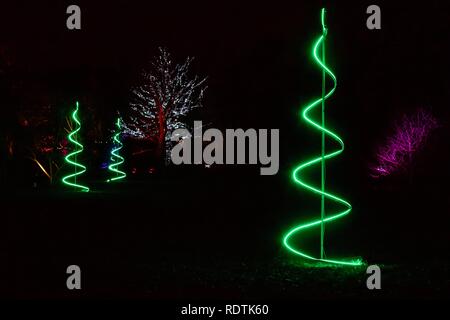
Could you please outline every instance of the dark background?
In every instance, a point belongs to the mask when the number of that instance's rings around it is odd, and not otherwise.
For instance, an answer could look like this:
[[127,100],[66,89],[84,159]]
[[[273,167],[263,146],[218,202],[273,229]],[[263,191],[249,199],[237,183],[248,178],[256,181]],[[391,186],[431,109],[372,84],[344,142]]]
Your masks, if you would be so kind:
[[[74,99],[94,107],[93,118],[112,119],[118,110],[126,113],[131,87],[138,83],[140,71],[156,53],[159,46],[167,47],[177,62],[194,55],[192,73],[208,77],[208,86],[201,118],[216,128],[280,128],[280,170],[277,176],[261,176],[255,166],[228,166],[208,171],[197,168],[171,168],[153,176],[133,178],[115,188],[107,188],[95,181],[95,174],[91,172],[93,191],[89,194],[72,194],[53,188],[32,189],[27,176],[28,163],[19,159],[11,163],[2,162],[1,258],[6,278],[0,285],[1,293],[8,297],[83,297],[218,298],[379,297],[443,297],[449,294],[449,131],[448,4],[444,1],[430,1],[416,6],[409,2],[377,2],[382,12],[382,30],[366,29],[366,9],[372,2],[346,3],[328,2],[192,2],[78,1],[82,14],[82,30],[70,31],[65,28],[67,2],[3,3],[0,15],[0,47],[2,55],[0,132],[22,136],[17,111],[25,105],[61,104],[61,113],[66,113]],[[354,207],[352,214],[327,229],[327,251],[330,256],[361,256],[368,262],[383,265],[383,291],[374,295],[365,288],[365,270],[306,267],[280,247],[284,230],[319,213],[319,200],[292,183],[289,177],[294,166],[319,152],[320,136],[299,120],[299,109],[320,94],[321,73],[311,59],[312,43],[321,32],[319,13],[322,6],[327,6],[329,31],[327,61],[338,77],[338,88],[328,105],[327,122],[346,142],[346,151],[327,165],[328,188],[344,196]],[[415,161],[413,180],[401,175],[375,182],[368,173],[378,145],[384,141],[395,121],[419,107],[429,107],[441,124]],[[83,272],[83,290],[78,294],[65,289],[65,268],[71,264],[79,264]],[[317,236],[301,245],[317,249]]]

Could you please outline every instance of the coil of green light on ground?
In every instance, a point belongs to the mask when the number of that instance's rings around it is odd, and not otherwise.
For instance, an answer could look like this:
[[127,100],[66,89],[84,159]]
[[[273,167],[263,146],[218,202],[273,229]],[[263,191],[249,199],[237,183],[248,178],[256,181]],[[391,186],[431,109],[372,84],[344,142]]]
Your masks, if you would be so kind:
[[[300,231],[314,227],[324,226],[324,224],[343,217],[351,212],[352,208],[351,204],[343,199],[331,193],[324,191],[324,183],[325,179],[323,169],[321,174],[322,182],[322,189],[310,185],[304,182],[301,178],[301,172],[305,169],[320,163],[323,164],[325,160],[333,158],[340,154],[344,151],[344,144],[341,138],[324,126],[324,119],[322,116],[322,124],[315,123],[309,116],[309,113],[316,107],[322,104],[334,93],[337,83],[335,75],[325,64],[324,41],[328,31],[325,24],[325,9],[321,9],[322,34],[313,46],[313,55],[314,59],[322,69],[324,75],[328,75],[333,80],[333,88],[327,93],[323,88],[322,97],[313,102],[305,107],[301,114],[303,120],[319,131],[325,136],[330,138],[338,143],[340,147],[336,150],[329,153],[325,153],[302,164],[296,167],[292,174],[293,181],[308,190],[326,199],[342,205],[345,208],[328,216],[324,217],[323,211],[320,219],[315,220],[295,226],[286,233],[283,238],[283,244],[289,251],[306,259],[328,263],[343,265],[356,266],[364,264],[361,259],[354,259],[350,260],[340,259],[328,259],[323,257],[323,244],[321,241],[321,257],[315,257],[301,250],[294,247],[291,243],[291,238]],[[322,59],[318,58],[318,48],[322,48]],[[325,88],[325,76],[322,79],[322,87]],[[324,153],[324,139],[322,139],[322,149]]]
[[[62,182],[67,185],[73,187],[78,190],[85,192],[89,192],[90,189],[88,187],[81,185],[77,183],[77,177],[81,175],[86,172],[86,167],[83,165],[77,162],[77,155],[83,152],[84,148],[82,144],[78,142],[76,137],[78,133],[81,129],[81,124],[78,118],[79,104],[77,100],[75,110],[72,114],[72,118],[76,125],[76,129],[68,135],[68,140],[75,145],[75,150],[71,153],[70,153],[65,157],[65,161],[70,164],[74,167],[74,173],[66,176],[62,178]],[[80,168],[80,171],[76,170]]]
[[124,158],[117,153],[123,148],[123,144],[120,140],[119,138],[121,133],[121,121],[119,117],[116,122],[116,127],[117,129],[113,139],[114,143],[114,146],[112,151],[111,152],[111,162],[112,162],[108,167],[108,169],[112,172],[116,174],[116,176],[107,180],[107,182],[110,182],[123,179],[126,177],[126,173],[118,169],[119,166],[125,162]]

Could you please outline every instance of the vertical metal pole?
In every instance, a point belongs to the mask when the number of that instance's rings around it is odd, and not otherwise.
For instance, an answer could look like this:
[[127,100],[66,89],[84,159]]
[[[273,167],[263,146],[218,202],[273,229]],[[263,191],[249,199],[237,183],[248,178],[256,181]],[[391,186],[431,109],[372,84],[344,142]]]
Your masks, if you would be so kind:
[[[116,126],[117,124],[117,128],[119,135],[118,137],[120,137],[120,132],[121,128],[120,123],[120,118],[118,118],[117,121]],[[119,176],[119,172],[116,172],[116,178],[120,177]]]
[[[75,174],[74,176],[74,180],[75,186],[77,183],[77,167],[75,164],[74,169]],[[78,101],[76,101],[76,105],[77,115],[78,117],[78,110],[79,106]],[[76,132],[75,137],[75,141],[78,141],[78,135]],[[75,154],[75,163],[77,163],[77,154]],[[76,145],[76,150],[74,151],[78,151],[78,145]],[[77,125],[74,120],[74,123],[76,127],[76,124]],[[75,190],[78,188],[74,187]],[[75,131],[77,128],[75,127]]]
[[[77,167],[75,164],[74,169],[74,183],[76,186],[77,182]],[[77,153],[75,156],[75,163],[77,163]],[[75,134],[75,141],[79,141],[77,139],[77,134]],[[76,151],[78,151],[78,146],[76,146]],[[76,190],[76,188],[74,185],[74,189]]]
[[[325,213],[325,176],[326,172],[325,159],[325,133],[326,132],[322,131],[321,156],[322,156],[321,165],[321,189],[322,193],[321,200],[321,226],[320,249],[320,258],[324,260],[324,239],[325,227],[324,223]],[[324,67],[322,70],[322,109],[321,111],[322,115],[322,119],[321,124],[324,129],[325,125],[325,109],[326,81],[326,75]],[[322,61],[325,66],[325,43],[326,31],[324,21],[325,9],[322,9],[323,38],[322,45]]]

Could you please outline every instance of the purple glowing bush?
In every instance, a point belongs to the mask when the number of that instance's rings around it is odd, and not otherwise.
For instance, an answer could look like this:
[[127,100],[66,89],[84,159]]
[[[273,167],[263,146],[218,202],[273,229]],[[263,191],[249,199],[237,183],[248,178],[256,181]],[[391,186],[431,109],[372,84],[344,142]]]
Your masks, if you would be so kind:
[[437,119],[431,113],[428,109],[420,108],[410,115],[404,115],[402,119],[396,126],[394,130],[394,134],[388,138],[385,144],[379,147],[376,156],[377,161],[375,165],[371,166],[371,177],[378,178],[390,175],[395,172],[411,170],[413,157],[425,144],[431,132],[439,126]]

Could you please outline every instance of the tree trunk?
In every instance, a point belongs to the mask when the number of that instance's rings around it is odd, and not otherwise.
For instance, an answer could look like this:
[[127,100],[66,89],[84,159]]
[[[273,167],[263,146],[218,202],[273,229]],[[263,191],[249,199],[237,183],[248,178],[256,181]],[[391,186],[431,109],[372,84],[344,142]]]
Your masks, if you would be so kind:
[[408,181],[410,186],[412,186],[413,182],[413,176],[414,172],[413,163],[412,155],[413,154],[409,153],[408,158]]
[[157,151],[158,163],[162,164],[162,166],[165,162],[165,152],[166,154],[165,146],[166,124],[165,114],[161,103],[158,106],[158,139]]

